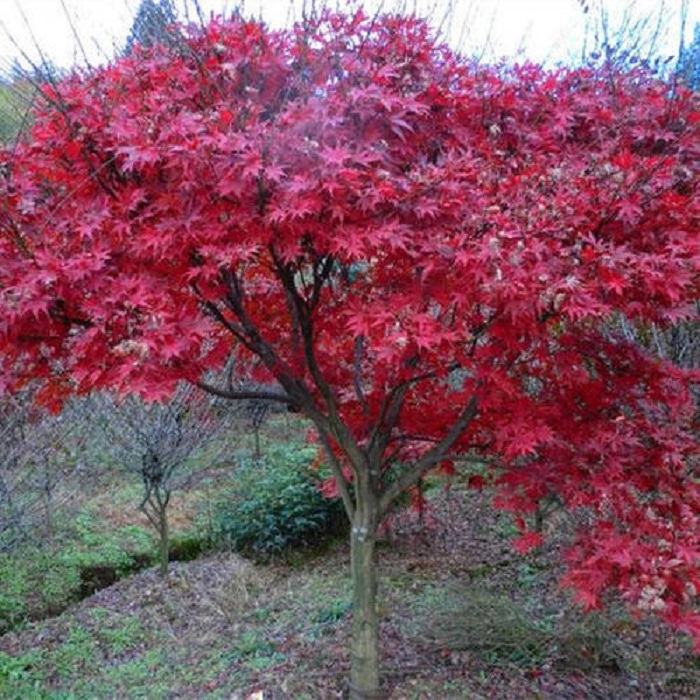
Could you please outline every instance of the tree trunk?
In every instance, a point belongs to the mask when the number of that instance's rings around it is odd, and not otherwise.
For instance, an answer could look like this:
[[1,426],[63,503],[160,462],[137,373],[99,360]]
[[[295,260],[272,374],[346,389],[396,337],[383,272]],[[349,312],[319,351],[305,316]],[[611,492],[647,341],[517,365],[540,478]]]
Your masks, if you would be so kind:
[[45,523],[45,538],[48,543],[53,542],[54,534],[54,522],[53,493],[54,485],[50,474],[48,462],[44,462],[44,481],[43,485],[44,497]]
[[159,512],[159,551],[160,575],[164,578],[167,576],[168,572],[170,545],[169,538],[169,527],[166,509],[162,508]]
[[260,427],[254,427],[254,461],[260,461],[261,457],[260,432]]
[[351,648],[351,675],[350,700],[371,700],[384,697],[380,692],[379,683],[378,628],[377,601],[377,581],[374,554],[376,526],[372,521],[364,518],[356,518],[351,532],[351,568],[353,591],[353,622]]

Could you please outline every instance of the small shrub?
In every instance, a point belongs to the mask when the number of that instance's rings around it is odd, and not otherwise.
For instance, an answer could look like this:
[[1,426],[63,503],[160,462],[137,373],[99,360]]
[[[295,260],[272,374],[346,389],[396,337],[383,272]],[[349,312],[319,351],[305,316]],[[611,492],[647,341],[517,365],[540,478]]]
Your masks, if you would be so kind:
[[339,533],[344,516],[340,500],[325,498],[318,489],[320,475],[309,467],[317,453],[314,448],[294,446],[286,449],[271,450],[262,460],[242,460],[237,468],[235,485],[213,506],[212,525],[214,541],[246,554],[257,556],[268,556],[282,553],[290,548],[319,543]]
[[12,656],[0,650],[0,697],[13,698],[29,698],[40,697],[38,690],[41,680],[41,675],[37,670],[43,653],[39,651],[31,651],[19,656]]
[[557,647],[557,666],[564,670],[588,673],[598,667],[616,672],[624,671],[634,676],[645,666],[640,651],[618,632],[634,624],[624,612],[611,607],[603,613],[596,611],[585,614],[575,611],[565,617],[566,624],[560,632]]
[[434,590],[426,601],[422,632],[437,648],[473,652],[489,665],[516,664],[523,667],[539,666],[545,659],[555,662],[557,669],[568,672],[589,672],[599,669],[636,675],[645,665],[639,650],[621,633],[634,623],[621,611],[613,608],[603,613],[582,613],[575,607],[565,607],[553,614],[533,610],[526,600],[515,599],[506,594],[475,586],[465,589],[449,590],[436,596]]
[[28,615],[25,577],[21,569],[12,558],[6,555],[0,555],[0,635],[16,627],[26,620]]
[[274,645],[262,637],[258,631],[246,631],[236,641],[229,655],[232,660],[241,660],[257,656],[266,656],[274,653],[275,649]]
[[170,541],[170,560],[183,562],[195,560],[204,552],[209,548],[210,544],[207,537],[202,536],[199,532],[182,532],[173,534]]
[[68,635],[60,645],[51,650],[50,657],[51,665],[58,676],[64,679],[69,679],[78,675],[94,672],[100,667],[101,653],[98,641],[89,630],[77,625],[72,627]]
[[93,634],[98,640],[100,648],[113,655],[120,655],[139,648],[146,638],[140,619],[135,616],[124,615],[126,616],[108,615],[103,609],[92,610],[92,617],[96,624]]
[[331,623],[336,623],[346,618],[350,613],[352,609],[352,603],[344,598],[338,598],[329,602],[329,604],[322,608],[317,614],[316,621],[322,624]]
[[472,651],[489,664],[514,663],[525,667],[536,666],[544,660],[554,639],[554,633],[547,621],[534,620],[530,612],[523,604],[509,597],[474,587],[464,591],[447,593],[427,615],[425,634],[436,646],[454,651]]
[[276,650],[275,645],[265,639],[256,631],[243,632],[236,642],[232,650],[224,656],[227,662],[234,664],[244,664],[254,670],[260,671],[285,661],[285,656]]

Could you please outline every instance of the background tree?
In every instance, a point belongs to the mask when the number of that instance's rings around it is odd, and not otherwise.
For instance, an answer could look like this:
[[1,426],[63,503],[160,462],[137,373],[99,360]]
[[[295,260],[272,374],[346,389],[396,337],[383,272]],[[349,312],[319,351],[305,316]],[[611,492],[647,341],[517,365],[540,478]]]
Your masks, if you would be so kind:
[[157,43],[166,44],[171,43],[177,39],[177,31],[174,27],[177,21],[177,14],[171,0],[141,0],[135,15],[133,23],[129,32],[124,52],[127,56],[132,53],[135,46],[150,47]]
[[652,9],[636,0],[628,0],[623,3],[610,4],[599,0],[578,0],[586,15],[586,29],[582,52],[583,62],[590,62],[591,57],[617,69],[630,69],[641,64],[648,68],[659,70],[675,65],[676,57],[663,53],[662,47],[671,29],[670,23],[673,15],[670,11],[670,5],[666,0],[662,0]]
[[14,139],[19,131],[22,120],[22,113],[18,108],[14,91],[9,83],[3,81],[0,85],[0,142],[7,144],[11,143]]
[[[679,11],[679,49],[676,55],[669,55],[668,49],[663,53],[663,42],[674,28],[670,24],[672,15],[669,3],[663,2],[651,10],[633,1],[626,3],[613,19],[606,4],[590,0],[579,0],[588,17],[586,39],[583,49],[584,56],[591,56],[616,71],[629,70],[641,65],[667,76],[670,82],[682,78],[684,85],[696,90],[700,84],[696,76],[700,62],[700,26],[695,26],[693,42],[684,47],[688,4],[683,0],[675,9]],[[617,318],[616,330],[629,340],[642,345],[648,350],[687,368],[700,368],[700,339],[697,322],[684,320],[663,330],[653,323],[637,327],[622,315]],[[696,318],[700,301],[696,303]]]
[[[252,398],[240,399],[237,403],[237,416],[243,418],[247,424],[247,428],[252,430],[254,439],[253,450],[253,460],[260,460],[262,456],[261,437],[261,430],[268,417],[276,405],[278,409],[280,404],[265,398],[266,392],[270,387],[255,381],[256,373],[260,372],[259,364],[246,363],[239,353],[232,353],[219,379],[219,386],[223,387],[227,393],[238,395],[247,393]],[[255,398],[259,395],[263,398]]]
[[[142,49],[108,67],[67,79],[48,96],[55,106],[38,112],[31,141],[1,158],[0,343],[8,369],[7,389],[27,374],[44,383],[39,400],[57,408],[70,393],[106,387],[156,400],[169,396],[183,379],[228,398],[266,398],[295,405],[314,423],[351,525],[352,617],[351,698],[375,697],[379,687],[375,546],[379,525],[397,499],[431,469],[452,470],[455,460],[477,454],[497,471],[501,506],[526,517],[551,493],[571,510],[586,510],[592,519],[570,552],[568,581],[588,607],[596,607],[607,589],[700,638],[697,592],[700,582],[700,502],[690,385],[696,375],[652,355],[609,328],[620,314],[636,327],[693,318],[698,289],[697,226],[700,218],[697,97],[640,71],[628,75],[592,67],[548,73],[532,65],[492,68],[470,64],[433,39],[426,23],[406,17],[368,17],[328,15],[275,34],[254,21],[214,21],[187,37],[188,51]],[[255,380],[278,388],[242,392],[208,384],[208,372],[220,370],[234,350],[242,363],[257,361]],[[542,541],[521,516],[517,547],[523,551]]]
[[[160,574],[167,576],[170,551],[170,533],[168,510],[174,490],[183,486],[187,476],[184,472],[189,461],[207,447],[211,448],[218,442],[220,451],[222,433],[227,425],[227,413],[217,408],[212,400],[199,392],[193,396],[193,386],[179,386],[166,403],[146,403],[133,396],[119,403],[113,396],[105,394],[93,397],[91,401],[96,410],[93,427],[104,432],[112,459],[122,468],[138,476],[143,484],[143,495],[139,507],[158,534]],[[211,460],[213,453],[209,453],[206,459]]]
[[13,144],[22,130],[27,125],[30,115],[31,105],[36,96],[37,92],[34,82],[20,71],[14,69],[9,76],[0,79],[0,143],[9,146]]
[[694,28],[693,40],[684,50],[680,58],[678,68],[678,73],[683,79],[688,86],[695,90],[700,90],[700,24],[696,24]]
[[55,417],[32,404],[32,389],[28,387],[13,396],[3,396],[0,405],[0,546],[0,552],[9,551],[24,542],[41,542],[48,545],[53,538],[55,515],[73,496],[72,482],[80,468],[81,420],[68,420],[63,416]]

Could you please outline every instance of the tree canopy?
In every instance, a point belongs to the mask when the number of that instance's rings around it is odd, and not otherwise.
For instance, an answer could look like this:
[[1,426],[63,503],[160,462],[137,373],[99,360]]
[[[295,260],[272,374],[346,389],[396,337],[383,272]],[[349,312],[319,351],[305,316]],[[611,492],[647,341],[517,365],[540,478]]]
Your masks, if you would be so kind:
[[[353,527],[353,570],[370,560],[377,526],[395,498],[430,469],[451,470],[463,457],[477,454],[492,465],[501,488],[500,505],[526,517],[547,496],[593,517],[570,552],[568,580],[588,607],[598,606],[606,589],[617,589],[636,609],[653,610],[700,639],[697,592],[700,587],[700,489],[691,384],[698,376],[647,353],[615,330],[617,318],[640,327],[692,318],[698,293],[700,120],[698,97],[680,85],[676,91],[642,70],[622,74],[590,67],[547,71],[533,65],[483,66],[465,60],[434,39],[426,23],[410,17],[329,14],[278,33],[237,17],[191,31],[176,48],[143,47],[101,69],[71,75],[49,92],[28,137],[13,154],[0,154],[0,338],[6,391],[31,378],[44,380],[43,401],[58,405],[66,394],[107,387],[162,400],[183,380],[204,385],[235,351],[242,362],[256,361],[257,380],[272,383],[269,396],[293,403],[315,423]],[[364,664],[377,623],[367,599],[355,598],[355,663]],[[352,677],[368,693],[379,681],[366,668]],[[522,518],[522,551],[541,541]],[[355,583],[373,602],[374,578],[365,572]]]

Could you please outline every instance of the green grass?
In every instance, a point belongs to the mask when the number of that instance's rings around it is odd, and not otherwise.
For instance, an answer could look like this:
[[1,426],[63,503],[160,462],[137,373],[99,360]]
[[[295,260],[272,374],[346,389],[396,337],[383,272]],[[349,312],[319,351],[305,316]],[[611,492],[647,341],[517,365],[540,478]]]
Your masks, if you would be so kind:
[[12,656],[0,651],[0,697],[5,698],[29,699],[47,697],[41,689],[44,676],[38,669],[42,660],[43,652],[35,650],[16,656]]
[[101,648],[106,648],[113,654],[119,655],[138,648],[147,639],[140,619],[135,616],[119,616],[102,609],[95,609],[90,612],[91,619],[94,623],[94,633],[97,638]]
[[[72,698],[153,697],[167,697],[172,671],[162,665],[167,662],[168,650],[161,637],[145,631],[138,617],[118,614],[100,609],[90,611],[84,624],[72,624],[67,635],[59,644],[54,644],[16,656],[0,652],[0,698],[44,698],[55,700]],[[49,690],[49,686],[58,686],[62,690]],[[105,664],[106,657],[112,659],[111,663]],[[113,660],[125,658],[122,664]],[[157,692],[160,683],[162,692]]]
[[80,513],[71,526],[73,537],[63,536],[48,547],[25,546],[8,554],[0,555],[0,632],[7,631],[26,621],[56,614],[72,602],[81,598],[87,584],[92,591],[92,583],[86,580],[86,574],[98,577],[108,575],[107,581],[125,576],[155,557],[155,548],[152,536],[141,526],[125,526],[112,531],[102,527],[87,513]]
[[[533,605],[534,599],[528,595],[516,597],[504,591],[493,591],[486,585],[473,585],[446,590],[431,586],[426,589],[416,603],[420,633],[437,648],[470,652],[492,667],[515,666],[525,669],[537,668],[546,658],[564,672],[589,672],[595,669],[623,671],[633,676],[641,671],[649,660],[619,634],[620,630],[631,629],[632,623],[627,613],[617,607],[602,613],[583,614],[574,607],[546,611]],[[539,570],[522,564],[515,568],[514,585],[529,594],[534,585],[532,575]],[[523,584],[523,575],[528,583]]]
[[[105,478],[74,519],[57,522],[57,534],[53,548],[26,548],[0,560],[0,620],[16,627],[22,642],[0,653],[0,699],[37,700],[212,698],[246,697],[258,687],[275,697],[313,698],[326,696],[315,685],[323,681],[345,683],[351,598],[346,549],[334,553],[334,543],[316,559],[305,550],[295,550],[260,567],[233,556],[240,568],[222,566],[227,556],[173,568],[164,582],[152,572],[122,586],[113,598],[105,596],[99,609],[89,601],[56,619],[37,624],[22,632],[23,623],[40,610],[58,609],[75,598],[85,567],[111,566],[120,575],[127,575],[135,558],[153,555],[156,545],[150,529],[128,522],[140,495],[140,484],[113,475],[108,485]],[[471,559],[454,571],[435,563],[409,571],[395,564],[389,544],[380,552],[382,627],[401,631],[401,641],[387,633],[382,639],[390,642],[382,652],[396,659],[396,647],[415,644],[430,670],[403,684],[401,697],[423,700],[428,697],[475,698],[474,690],[487,692],[491,672],[525,674],[552,660],[558,672],[583,674],[618,668],[633,677],[651,664],[617,637],[619,618],[561,616],[563,608],[537,602],[550,573],[537,557],[497,556],[501,550],[509,552],[514,525],[507,514],[472,523],[476,533],[495,543],[491,559]],[[283,489],[287,474],[302,469],[316,454],[296,436],[275,447],[272,439],[263,439],[264,461],[252,464],[249,440],[235,446],[250,469],[240,474],[229,464],[208,471],[187,495],[188,518],[200,507],[199,521],[182,518],[173,539],[184,554],[195,556],[211,534],[211,511],[206,511],[209,497],[224,499],[259,485],[262,468],[271,479],[279,467],[282,477],[262,490],[275,502],[285,503]],[[466,691],[462,680],[443,677],[440,664],[453,652],[475,666]],[[689,673],[685,667],[666,677],[664,688],[686,688]],[[440,484],[427,481],[426,488],[431,497],[443,493]],[[447,674],[458,671],[458,665],[443,664]],[[180,502],[176,494],[173,506],[177,515]],[[438,651],[426,651],[426,640]]]
[[[144,584],[155,594],[150,603],[138,598],[144,587],[134,586],[126,613],[124,600],[111,608],[82,607],[63,617],[59,626],[48,624],[42,637],[32,637],[39,647],[13,656],[0,653],[0,698],[52,700],[126,698],[216,698],[246,697],[255,687],[278,688],[289,679],[294,693],[278,697],[323,697],[304,688],[305,675],[335,673],[337,660],[344,660],[343,634],[347,632],[350,612],[350,582],[346,572],[335,558],[329,566],[318,562],[303,569],[261,568],[246,564],[243,570],[215,578],[194,576],[198,566],[178,568],[166,583],[151,576]],[[421,638],[421,649],[430,638],[442,649],[465,651],[479,662],[473,673],[472,691],[482,672],[486,691],[491,670],[520,673],[539,668],[543,660],[555,659],[566,673],[617,667],[634,676],[640,663],[616,637],[615,626],[622,623],[616,618],[592,617],[567,619],[562,627],[560,611],[536,609],[530,603],[537,590],[517,581],[524,574],[514,564],[513,589],[523,594],[521,599],[485,588],[482,581],[447,588],[438,578],[414,588],[415,581],[399,569],[394,571],[395,586],[383,591],[389,612],[388,625],[396,614],[416,620],[415,636]],[[466,698],[479,696],[463,690],[459,680],[435,677],[420,679],[400,697],[419,699],[430,697]],[[237,595],[230,587],[246,570],[259,581],[247,588],[250,595],[232,605],[229,616],[220,609],[228,597]],[[404,626],[406,643],[411,641],[410,626]],[[296,645],[306,650],[302,656],[294,655]],[[201,617],[214,614],[214,626]],[[214,605],[192,605],[204,598]],[[438,658],[425,652],[432,663]]]
[[267,639],[261,630],[250,630],[245,632],[238,638],[230,651],[224,657],[234,665],[244,665],[254,670],[260,670],[284,661],[284,654],[278,652],[274,644]]

